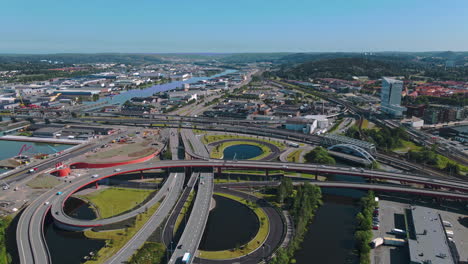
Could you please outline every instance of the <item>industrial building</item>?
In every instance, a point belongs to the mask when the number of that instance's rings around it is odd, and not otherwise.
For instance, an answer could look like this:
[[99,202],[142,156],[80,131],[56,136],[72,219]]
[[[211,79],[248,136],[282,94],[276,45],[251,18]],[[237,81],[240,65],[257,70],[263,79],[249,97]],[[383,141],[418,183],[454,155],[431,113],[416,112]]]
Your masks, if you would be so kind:
[[430,208],[416,206],[412,206],[411,210],[413,230],[410,230],[410,233],[408,241],[410,256],[410,264],[425,264],[429,263],[436,264],[454,264],[458,262],[453,255],[448,242],[448,238],[440,215]]

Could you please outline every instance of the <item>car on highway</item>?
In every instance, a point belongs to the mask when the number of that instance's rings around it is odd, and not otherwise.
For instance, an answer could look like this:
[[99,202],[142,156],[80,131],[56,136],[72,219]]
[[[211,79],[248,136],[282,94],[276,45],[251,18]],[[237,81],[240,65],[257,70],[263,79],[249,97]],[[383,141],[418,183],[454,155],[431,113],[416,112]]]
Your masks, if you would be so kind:
[[92,178],[96,178],[100,176],[98,174],[94,174],[93,176],[92,174]]
[[123,169],[117,168],[113,171],[118,172],[119,172]]
[[45,206],[46,204],[46,206],[50,204],[49,200],[48,202],[47,200],[44,204]]
[[60,191],[55,194],[57,195],[61,195],[63,193]]
[[288,168],[288,166],[286,165],[281,166],[284,168]]

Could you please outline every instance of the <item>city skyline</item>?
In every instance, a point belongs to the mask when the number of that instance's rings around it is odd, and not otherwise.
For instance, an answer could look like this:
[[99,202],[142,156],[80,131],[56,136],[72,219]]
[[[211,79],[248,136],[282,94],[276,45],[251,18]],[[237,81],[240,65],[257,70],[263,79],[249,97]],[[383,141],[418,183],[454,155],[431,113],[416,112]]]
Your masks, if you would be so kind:
[[133,53],[232,53],[255,52],[347,52],[414,51],[464,51],[468,45],[467,11],[468,3],[459,0],[451,1],[450,5],[436,1],[394,1],[386,3],[376,3],[372,1],[334,1],[330,4],[317,1],[295,1],[291,3],[276,1],[257,1],[253,3],[244,0],[231,3],[208,1],[193,3],[186,1],[177,1],[169,3],[142,1],[137,4],[120,1],[101,1],[97,3],[76,5],[52,0],[37,3],[33,1],[11,2],[0,10],[0,24],[9,25],[1,28],[0,53],[93,53],[110,52]]

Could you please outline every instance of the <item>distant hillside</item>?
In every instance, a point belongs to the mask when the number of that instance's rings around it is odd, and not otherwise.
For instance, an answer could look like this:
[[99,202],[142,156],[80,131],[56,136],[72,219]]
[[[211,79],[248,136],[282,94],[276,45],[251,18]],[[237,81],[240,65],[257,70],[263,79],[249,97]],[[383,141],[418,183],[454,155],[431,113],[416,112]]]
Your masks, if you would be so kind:
[[159,63],[163,62],[162,55],[156,54],[136,54],[102,53],[98,53],[94,54],[43,54],[39,55],[35,54],[27,55],[29,54],[0,54],[0,64],[30,63],[38,63],[43,60],[57,61],[64,64],[75,64],[98,63],[120,63],[129,64],[152,63]]
[[379,78],[383,76],[389,76],[406,75],[417,72],[421,69],[417,64],[404,61],[395,61],[389,60],[385,61],[381,60],[362,58],[357,58],[341,58],[327,59],[307,62],[296,66],[289,66],[282,67],[277,74],[281,77],[291,79],[324,78],[329,78],[352,79],[352,76],[368,76],[371,78]]
[[219,59],[220,62],[227,63],[246,63],[267,62],[274,62],[279,60],[285,56],[292,53],[239,53],[235,54],[231,54],[223,58]]

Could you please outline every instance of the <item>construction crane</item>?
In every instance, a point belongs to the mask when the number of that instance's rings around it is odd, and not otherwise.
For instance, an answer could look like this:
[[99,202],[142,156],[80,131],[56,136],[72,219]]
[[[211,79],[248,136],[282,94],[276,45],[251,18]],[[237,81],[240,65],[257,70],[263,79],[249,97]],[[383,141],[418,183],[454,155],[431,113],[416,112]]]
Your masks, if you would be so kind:
[[22,93],[21,90],[18,90],[17,95],[18,98],[19,96],[20,102],[21,102],[20,107],[23,107],[21,108],[25,107],[25,105],[23,99]]
[[57,93],[57,94],[51,97],[49,102],[52,102],[56,100],[62,93]]

